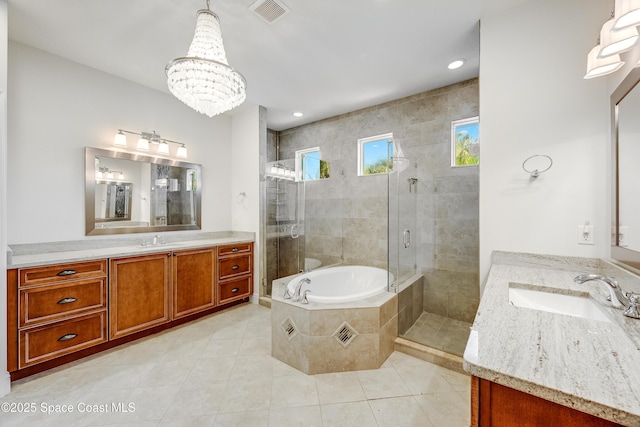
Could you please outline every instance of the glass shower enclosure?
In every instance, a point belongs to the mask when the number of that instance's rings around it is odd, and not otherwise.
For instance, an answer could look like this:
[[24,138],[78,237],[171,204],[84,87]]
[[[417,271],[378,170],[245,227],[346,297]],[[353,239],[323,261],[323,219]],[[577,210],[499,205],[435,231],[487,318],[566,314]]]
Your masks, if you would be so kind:
[[305,186],[304,181],[296,181],[295,166],[294,158],[267,163],[265,168],[266,206],[265,213],[266,229],[266,249],[265,254],[266,280],[264,292],[264,296],[271,296],[272,281],[278,278],[289,276],[305,270],[305,245],[304,240],[305,218]]

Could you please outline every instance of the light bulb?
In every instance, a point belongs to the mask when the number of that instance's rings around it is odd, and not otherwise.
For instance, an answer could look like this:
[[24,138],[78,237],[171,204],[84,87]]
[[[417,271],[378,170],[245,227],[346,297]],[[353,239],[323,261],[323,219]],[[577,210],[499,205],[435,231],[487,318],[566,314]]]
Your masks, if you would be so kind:
[[127,145],[126,135],[121,131],[118,131],[114,138],[114,145],[126,147]]
[[159,143],[158,150],[158,154],[163,154],[168,155],[170,151],[169,150],[169,145],[166,141],[162,141]]
[[176,153],[176,157],[183,158],[187,158],[187,150],[185,146],[183,145],[178,148]]
[[149,151],[149,142],[146,138],[142,137],[139,138],[137,145],[137,150],[144,151]]

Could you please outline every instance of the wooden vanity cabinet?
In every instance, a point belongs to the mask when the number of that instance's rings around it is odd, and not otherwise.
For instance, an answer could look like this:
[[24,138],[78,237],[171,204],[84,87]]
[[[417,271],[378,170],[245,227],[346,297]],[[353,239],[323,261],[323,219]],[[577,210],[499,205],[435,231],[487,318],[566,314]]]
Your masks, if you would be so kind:
[[14,380],[123,344],[248,300],[253,291],[253,243],[236,244],[125,257],[7,270],[7,299],[8,303],[7,332],[7,368]]
[[[17,348],[10,342],[8,346],[10,351],[17,355],[17,368],[24,368],[99,344],[107,341],[107,260],[96,260],[87,262],[53,265],[13,270],[9,275],[8,287],[15,289],[17,279],[17,308],[10,304],[8,311],[10,318],[9,325],[16,324],[17,334],[9,330],[9,337],[17,337]],[[9,357],[10,367],[15,364],[16,357]]]
[[110,260],[110,290],[109,313],[110,339],[118,338],[171,321],[170,298],[171,293],[170,285],[171,277],[170,272],[172,253],[168,252]]
[[216,276],[215,272],[216,262],[216,247],[201,249],[172,252],[172,270],[173,306],[172,319],[178,319],[216,306]]
[[515,426],[524,427],[555,426],[570,427],[612,427],[621,425],[526,393],[477,377],[472,377],[471,384],[471,427],[511,427]]
[[218,283],[217,292],[219,305],[224,304],[240,299],[249,297],[253,292],[253,243],[242,243],[244,244],[227,245],[218,247]]

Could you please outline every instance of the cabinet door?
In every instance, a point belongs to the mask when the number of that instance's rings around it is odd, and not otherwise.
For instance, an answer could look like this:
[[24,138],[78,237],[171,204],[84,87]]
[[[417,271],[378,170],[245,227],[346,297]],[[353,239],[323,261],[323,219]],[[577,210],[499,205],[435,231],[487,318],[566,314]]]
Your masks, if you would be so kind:
[[110,338],[116,338],[156,326],[170,321],[170,265],[171,253],[162,253],[129,258],[115,259],[110,260],[110,296],[109,307],[110,329]]
[[173,320],[182,317],[216,306],[215,280],[216,248],[211,248],[196,250],[173,252]]

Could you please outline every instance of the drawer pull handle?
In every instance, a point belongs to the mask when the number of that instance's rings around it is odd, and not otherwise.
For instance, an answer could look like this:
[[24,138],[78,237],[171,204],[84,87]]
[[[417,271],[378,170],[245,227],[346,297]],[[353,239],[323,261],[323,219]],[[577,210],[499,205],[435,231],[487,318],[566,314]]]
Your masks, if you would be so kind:
[[236,247],[235,247],[230,251],[234,252],[238,252],[240,250]]
[[233,293],[235,293],[239,291],[239,288],[235,287],[237,288],[234,288],[230,291]]
[[68,270],[63,270],[58,273],[57,272],[57,276],[63,276],[61,277],[73,275],[77,273],[76,270],[71,270],[72,269]]
[[77,299],[73,297],[67,297],[69,298],[64,298],[57,302],[57,304],[66,304],[75,302]]
[[73,339],[77,337],[77,334],[73,334],[74,333],[70,334],[66,334],[59,338],[57,341],[63,342],[66,341]]
[[233,265],[232,268],[232,270],[236,270],[240,267],[237,265]]

